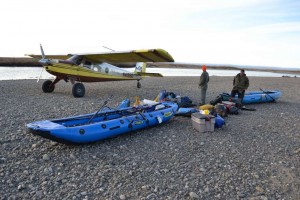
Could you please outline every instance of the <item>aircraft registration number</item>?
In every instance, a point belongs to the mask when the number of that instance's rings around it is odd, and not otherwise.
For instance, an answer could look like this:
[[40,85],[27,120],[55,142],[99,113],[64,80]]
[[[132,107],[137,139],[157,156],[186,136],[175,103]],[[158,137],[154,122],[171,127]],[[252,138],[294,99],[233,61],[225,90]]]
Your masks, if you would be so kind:
[[129,73],[123,73],[124,78],[125,77],[128,77],[133,78],[134,75]]

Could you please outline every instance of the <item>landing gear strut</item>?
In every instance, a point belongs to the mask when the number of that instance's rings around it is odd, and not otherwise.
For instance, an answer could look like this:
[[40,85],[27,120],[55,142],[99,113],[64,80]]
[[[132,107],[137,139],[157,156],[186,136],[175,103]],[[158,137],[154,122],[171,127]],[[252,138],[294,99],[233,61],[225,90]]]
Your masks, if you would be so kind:
[[137,88],[141,88],[141,84],[138,80],[137,84]]
[[[77,98],[83,97],[85,94],[85,88],[83,84],[81,83],[76,83],[74,79],[70,79],[71,83],[73,84],[72,91],[73,96]],[[42,90],[46,93],[50,93],[53,92],[55,88],[55,84],[62,80],[61,78],[56,77],[54,81],[48,80],[45,81],[42,86]],[[66,77],[64,80],[68,80]]]

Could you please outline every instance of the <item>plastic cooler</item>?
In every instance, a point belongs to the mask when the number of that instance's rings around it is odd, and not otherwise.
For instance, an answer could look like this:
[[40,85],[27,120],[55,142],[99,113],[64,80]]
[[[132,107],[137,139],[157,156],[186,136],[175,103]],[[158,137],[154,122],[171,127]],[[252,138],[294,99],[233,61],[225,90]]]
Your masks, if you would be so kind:
[[191,118],[193,127],[201,133],[208,132],[214,132],[215,120],[215,116],[211,115],[204,115],[198,112],[196,113],[192,113],[192,117]]

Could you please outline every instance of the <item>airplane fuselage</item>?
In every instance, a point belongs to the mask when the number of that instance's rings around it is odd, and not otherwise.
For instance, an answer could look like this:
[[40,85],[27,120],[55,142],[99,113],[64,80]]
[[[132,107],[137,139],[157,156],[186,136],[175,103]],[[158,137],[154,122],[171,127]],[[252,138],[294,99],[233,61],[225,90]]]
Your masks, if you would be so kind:
[[104,62],[102,63],[94,63],[75,65],[62,62],[58,60],[44,66],[47,72],[62,79],[71,79],[75,81],[84,82],[94,82],[115,81],[136,80],[140,80],[141,76],[135,74],[112,65]]

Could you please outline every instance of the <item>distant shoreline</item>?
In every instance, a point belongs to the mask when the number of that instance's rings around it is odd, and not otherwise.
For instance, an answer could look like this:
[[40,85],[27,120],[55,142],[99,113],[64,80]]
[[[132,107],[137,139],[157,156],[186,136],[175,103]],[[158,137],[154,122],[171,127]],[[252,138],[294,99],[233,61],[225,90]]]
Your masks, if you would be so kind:
[[[16,57],[0,57],[0,67],[42,67],[42,65],[38,63],[38,59],[34,58]],[[271,69],[263,68],[254,68],[256,67],[251,68],[245,67],[241,65],[241,66],[220,65],[206,64],[207,65],[207,69],[212,69],[233,70],[239,70],[243,68],[247,71],[257,71],[266,72],[283,73],[296,74],[300,74],[300,69],[298,70],[275,69],[269,68]],[[202,64],[196,64],[176,63],[147,63],[147,67],[150,68],[172,68],[191,69],[201,69]],[[124,67],[127,68],[129,67]]]
[[30,58],[12,57],[0,57],[0,67],[28,67],[26,66],[35,67],[41,67],[42,65],[38,63],[38,59]]

